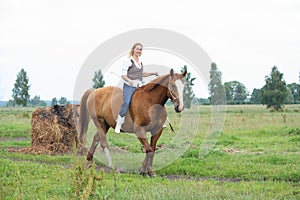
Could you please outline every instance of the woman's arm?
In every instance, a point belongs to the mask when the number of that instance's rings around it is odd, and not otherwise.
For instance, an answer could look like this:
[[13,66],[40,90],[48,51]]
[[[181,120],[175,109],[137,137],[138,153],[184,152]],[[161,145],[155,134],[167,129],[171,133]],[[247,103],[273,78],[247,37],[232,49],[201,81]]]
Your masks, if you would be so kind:
[[131,85],[135,84],[134,83],[127,75],[122,75],[121,78],[122,76],[123,80],[127,82]]
[[154,75],[158,76],[158,72],[143,72],[142,76],[145,77],[151,76]]

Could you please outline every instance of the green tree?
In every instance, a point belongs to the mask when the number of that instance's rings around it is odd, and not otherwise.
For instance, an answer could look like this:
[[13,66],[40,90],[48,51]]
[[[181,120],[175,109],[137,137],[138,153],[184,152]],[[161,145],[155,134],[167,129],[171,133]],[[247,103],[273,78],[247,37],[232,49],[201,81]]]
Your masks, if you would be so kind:
[[48,104],[46,102],[40,99],[40,96],[36,96],[38,95],[34,96],[34,98],[30,100],[30,104],[34,107],[41,106],[45,106]]
[[229,104],[233,104],[233,90],[229,82],[225,82],[224,85],[225,92],[226,96],[226,103]]
[[[194,95],[192,87],[194,85],[193,81],[197,78],[193,77],[195,78],[191,78],[191,73],[187,72],[187,73],[184,79],[185,83],[184,88],[184,95],[183,99],[185,107],[189,109],[191,107],[193,99],[195,97],[195,93]],[[187,71],[187,66],[185,65],[181,70],[182,74],[185,71]]]
[[30,97],[29,92],[30,87],[29,83],[29,79],[25,70],[24,69],[20,69],[22,70],[18,73],[17,78],[15,82],[14,87],[12,91],[13,92],[12,96],[17,105],[22,105],[24,108],[27,104],[27,101],[28,103]]
[[265,81],[266,83],[261,90],[260,95],[260,99],[261,103],[267,106],[267,108],[273,108],[277,111],[281,109],[283,107],[285,99],[287,95],[287,90],[286,83],[283,79],[283,74],[279,72],[276,66],[275,65],[272,69],[272,70],[270,75],[265,77]]
[[286,95],[284,103],[287,104],[293,104],[294,102],[294,98],[292,92],[292,91],[288,86],[287,89],[287,95]]
[[293,97],[293,102],[294,104],[298,103],[300,99],[299,100],[300,96],[300,84],[294,83],[290,83],[292,84],[288,84],[287,86],[290,90]]
[[247,97],[247,93],[246,88],[243,84],[237,81],[232,81],[228,82],[225,82],[224,84],[226,95],[226,97],[227,103],[232,104],[241,104],[245,101]]
[[51,106],[57,105],[58,103],[57,98],[55,96],[51,101]]
[[66,99],[68,98],[62,97],[61,97],[58,102],[60,105],[66,105],[71,103]]
[[16,102],[14,100],[10,99],[9,100],[6,105],[6,107],[15,107],[16,106]]
[[245,85],[239,82],[237,82],[237,84],[235,88],[234,89],[234,101],[238,103],[239,104],[240,104],[244,103],[247,98],[247,96],[248,96],[246,87],[244,86]]
[[95,89],[104,87],[105,83],[103,75],[101,71],[102,70],[97,70],[99,71],[95,71],[94,76],[92,82],[93,80],[93,88]]
[[255,104],[260,104],[259,93],[260,93],[260,89],[258,89],[254,88],[251,95],[250,102],[250,103]]
[[225,104],[225,91],[224,87],[222,83],[222,75],[221,71],[218,70],[216,63],[213,62],[211,65],[210,76],[210,81],[208,86],[210,95],[210,103],[213,105],[221,105]]

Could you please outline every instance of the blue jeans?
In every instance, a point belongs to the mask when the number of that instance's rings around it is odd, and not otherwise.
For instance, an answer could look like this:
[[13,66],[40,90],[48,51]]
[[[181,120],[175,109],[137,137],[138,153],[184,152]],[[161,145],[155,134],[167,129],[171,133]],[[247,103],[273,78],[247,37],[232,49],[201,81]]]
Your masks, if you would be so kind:
[[133,93],[135,92],[137,88],[130,86],[124,83],[123,88],[123,98],[124,102],[119,113],[120,116],[123,117],[128,113],[126,112],[128,112],[132,97]]

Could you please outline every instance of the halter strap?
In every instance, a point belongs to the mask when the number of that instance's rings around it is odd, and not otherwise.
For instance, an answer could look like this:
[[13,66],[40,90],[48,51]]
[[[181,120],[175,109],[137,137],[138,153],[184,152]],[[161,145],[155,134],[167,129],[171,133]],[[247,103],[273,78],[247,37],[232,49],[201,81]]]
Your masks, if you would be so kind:
[[168,89],[168,93],[169,92],[171,96],[173,101],[175,101],[179,96],[179,94],[176,98],[175,96],[172,92],[170,87],[170,83],[171,77],[169,77]]

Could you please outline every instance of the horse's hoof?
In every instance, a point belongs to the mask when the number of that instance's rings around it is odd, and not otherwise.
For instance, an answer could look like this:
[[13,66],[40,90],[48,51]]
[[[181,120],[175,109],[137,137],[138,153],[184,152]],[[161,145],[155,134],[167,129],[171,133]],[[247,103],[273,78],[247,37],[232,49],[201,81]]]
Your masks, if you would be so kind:
[[146,173],[144,172],[140,172],[140,175],[144,177],[146,176]]
[[145,176],[146,176],[146,173],[143,169],[142,171],[142,167],[140,167],[139,170],[140,175]]
[[148,172],[148,174],[151,178],[155,178],[156,176],[155,172],[153,170],[152,172]]
[[93,163],[93,161],[87,161],[87,168],[91,168]]

